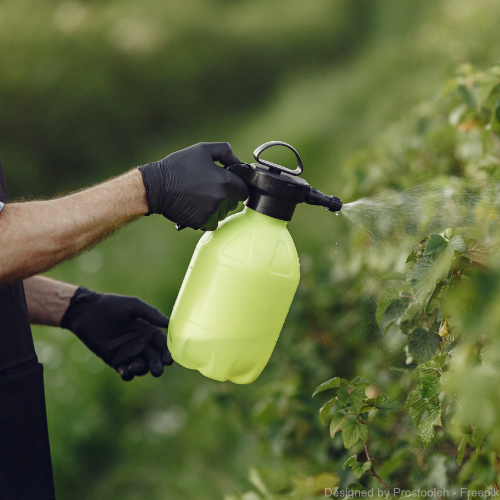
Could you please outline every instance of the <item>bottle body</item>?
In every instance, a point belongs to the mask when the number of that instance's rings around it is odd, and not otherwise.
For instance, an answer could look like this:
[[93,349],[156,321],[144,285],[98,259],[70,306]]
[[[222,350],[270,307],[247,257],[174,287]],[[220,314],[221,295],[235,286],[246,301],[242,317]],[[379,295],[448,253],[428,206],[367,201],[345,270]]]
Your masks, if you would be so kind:
[[168,330],[168,347],[175,361],[185,367],[198,370],[205,376],[221,381],[229,380],[241,384],[251,383],[259,376],[270,358],[296,291],[300,277],[299,262],[294,243],[286,227],[286,222],[256,212],[246,207],[245,210],[226,219],[216,231],[205,234],[198,243],[173,309]]

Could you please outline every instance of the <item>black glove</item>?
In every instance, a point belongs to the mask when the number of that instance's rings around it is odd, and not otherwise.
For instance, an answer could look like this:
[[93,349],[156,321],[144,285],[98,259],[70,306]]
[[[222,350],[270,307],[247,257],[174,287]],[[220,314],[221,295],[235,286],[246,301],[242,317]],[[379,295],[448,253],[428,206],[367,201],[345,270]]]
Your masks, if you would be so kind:
[[157,213],[182,226],[211,231],[217,229],[218,221],[224,219],[229,211],[235,209],[239,201],[243,201],[250,195],[247,186],[238,176],[216,165],[213,161],[220,161],[225,167],[241,162],[232,151],[229,143],[200,143],[171,154],[162,160],[139,167],[146,189],[149,213]]
[[159,327],[168,328],[169,319],[157,309],[134,297],[111,294],[102,294],[80,287],[76,291],[70,302],[69,306],[62,318],[60,326],[70,330],[93,352],[118,371],[124,381],[128,381],[149,371],[157,378],[163,373],[164,365],[171,365],[173,361],[167,347],[167,337]]

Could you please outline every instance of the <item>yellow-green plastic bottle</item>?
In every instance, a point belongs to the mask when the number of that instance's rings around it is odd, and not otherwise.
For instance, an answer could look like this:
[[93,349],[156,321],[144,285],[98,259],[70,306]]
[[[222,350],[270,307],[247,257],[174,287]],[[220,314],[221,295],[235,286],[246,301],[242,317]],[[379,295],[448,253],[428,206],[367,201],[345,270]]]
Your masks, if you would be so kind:
[[[207,377],[220,381],[229,380],[238,384],[249,384],[259,376],[271,356],[298,286],[300,275],[298,254],[287,227],[297,204],[302,202],[325,206],[333,211],[339,210],[342,204],[338,198],[329,197],[310,187],[299,175],[302,171],[302,165],[297,152],[286,143],[274,142],[263,145],[253,153],[259,164],[240,164],[228,168],[240,177],[249,185],[250,196],[243,211],[224,220],[215,231],[206,233],[198,242],[172,312],[168,332],[168,347],[175,361],[186,368],[198,370]],[[299,166],[293,171],[259,159],[260,152],[273,145],[283,145],[295,151]]]
[[272,353],[299,283],[299,261],[295,246],[284,221],[267,216],[246,207],[244,211],[227,218],[216,231],[207,233],[202,237],[197,245],[171,315],[168,333],[168,346],[175,361],[187,368],[199,370],[204,376],[221,381],[229,380],[239,384],[250,384],[260,375]]

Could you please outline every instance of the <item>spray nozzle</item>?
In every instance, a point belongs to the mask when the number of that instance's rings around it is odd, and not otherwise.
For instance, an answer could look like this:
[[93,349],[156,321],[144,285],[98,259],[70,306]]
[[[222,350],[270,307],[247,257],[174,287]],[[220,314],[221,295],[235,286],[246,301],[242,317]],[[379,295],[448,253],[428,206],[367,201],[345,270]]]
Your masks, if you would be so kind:
[[334,196],[329,196],[324,194],[318,190],[311,187],[308,195],[305,201],[306,204],[324,206],[328,210],[333,212],[337,212],[341,210],[343,203],[338,197]]

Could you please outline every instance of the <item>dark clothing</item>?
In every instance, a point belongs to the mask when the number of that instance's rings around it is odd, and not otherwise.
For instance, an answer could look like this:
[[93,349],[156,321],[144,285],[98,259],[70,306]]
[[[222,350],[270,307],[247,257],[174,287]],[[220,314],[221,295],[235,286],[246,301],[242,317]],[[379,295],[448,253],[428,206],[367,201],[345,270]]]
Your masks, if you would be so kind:
[[[55,500],[49,445],[43,381],[43,367],[39,364],[35,353],[24,292],[23,283],[20,282],[8,285],[0,285],[0,500]],[[7,191],[2,169],[0,164],[0,201],[8,203]]]
[[12,375],[0,377],[0,499],[5,500],[55,500],[46,415],[42,365],[38,364],[32,367]]
[[[22,282],[18,282],[10,285],[0,285],[0,375],[3,370],[8,369],[36,358],[34,349],[23,286]],[[0,201],[7,203],[8,199],[7,191],[1,165],[0,166]],[[1,244],[1,234],[0,236],[0,246]]]

